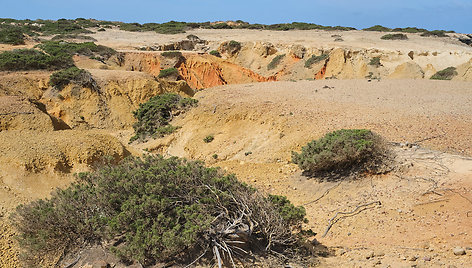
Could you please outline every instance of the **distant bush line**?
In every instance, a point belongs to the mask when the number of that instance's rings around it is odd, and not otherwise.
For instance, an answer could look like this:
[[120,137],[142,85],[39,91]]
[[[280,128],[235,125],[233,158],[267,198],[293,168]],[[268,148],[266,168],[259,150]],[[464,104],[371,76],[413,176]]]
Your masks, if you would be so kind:
[[93,42],[79,43],[72,43],[56,41],[47,41],[38,45],[33,49],[22,49],[7,51],[0,53],[0,71],[42,70],[57,70],[75,66],[71,56],[78,54],[101,60],[106,60],[116,53],[116,51],[110,48],[92,43]]
[[425,29],[413,27],[399,28],[395,28],[393,29],[379,25],[377,25],[367,28],[361,30],[365,31],[369,31],[386,32],[392,32],[413,33],[422,33],[421,36],[426,36],[424,37],[432,36],[443,37],[447,37],[446,33],[454,33],[454,31],[435,30],[431,31]]
[[407,35],[399,33],[395,34],[387,34],[381,37],[382,40],[406,40],[408,39]]
[[[344,31],[357,30],[353,27],[337,26],[324,26],[319,24],[299,22],[272,24],[268,25],[260,24],[251,24],[242,20],[238,20],[232,24],[225,23],[195,22],[185,22],[171,21],[163,23],[129,23],[106,21],[80,18],[74,19],[60,19],[56,21],[50,20],[20,20],[5,18],[0,19],[0,27],[12,27],[17,29],[23,34],[29,36],[46,35],[75,34],[88,34],[93,33],[90,29],[103,32],[105,28],[117,27],[122,30],[127,31],[139,32],[152,31],[162,34],[173,34],[184,33],[188,30],[195,29],[252,29],[281,31],[298,30],[314,30],[337,31]],[[428,34],[428,30],[414,27],[398,28],[393,29],[378,25],[376,25],[362,30],[372,31],[416,33],[420,32]],[[430,31],[436,36],[440,36],[440,32],[447,33],[453,31]]]

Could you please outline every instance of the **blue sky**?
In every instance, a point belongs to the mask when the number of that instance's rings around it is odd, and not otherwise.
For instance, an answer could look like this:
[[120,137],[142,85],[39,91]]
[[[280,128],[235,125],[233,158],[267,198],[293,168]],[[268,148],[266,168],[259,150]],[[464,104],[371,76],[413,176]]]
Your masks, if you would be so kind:
[[0,11],[0,17],[16,18],[43,19],[74,18],[80,17],[131,22],[165,22],[171,20],[193,22],[213,21],[218,20],[235,20],[239,19],[253,23],[260,23],[267,24],[298,21],[334,26],[339,25],[363,28],[378,24],[390,27],[401,27],[414,26],[429,29],[437,29],[452,30],[465,33],[472,33],[472,0],[324,0],[287,0],[283,1],[277,0],[165,0],[127,0],[123,1],[113,0],[2,0],[2,7]]

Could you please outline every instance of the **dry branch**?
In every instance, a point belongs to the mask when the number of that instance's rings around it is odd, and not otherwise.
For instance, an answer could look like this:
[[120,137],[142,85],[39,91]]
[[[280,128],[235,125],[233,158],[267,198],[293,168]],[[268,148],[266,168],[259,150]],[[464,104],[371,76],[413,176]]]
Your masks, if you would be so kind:
[[[347,212],[336,212],[336,214],[327,222],[329,223],[322,237],[325,237],[333,225],[339,221],[341,219],[348,217],[354,216],[367,209],[368,209],[368,206],[375,204],[381,205],[381,202],[379,201],[376,201],[372,202],[364,204],[357,206],[354,210]],[[339,215],[345,215],[338,218],[336,217]]]
[[304,206],[314,203],[318,201],[328,194],[331,190],[337,187],[342,183],[340,182],[338,183],[332,187],[326,190],[321,196],[314,200],[306,203],[302,205]]

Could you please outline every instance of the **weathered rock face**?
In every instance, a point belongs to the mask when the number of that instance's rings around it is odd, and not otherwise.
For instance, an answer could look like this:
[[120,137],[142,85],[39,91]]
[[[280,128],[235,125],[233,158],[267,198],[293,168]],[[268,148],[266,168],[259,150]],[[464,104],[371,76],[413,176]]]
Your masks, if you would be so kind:
[[214,59],[204,56],[195,55],[187,58],[185,63],[180,66],[179,70],[184,80],[193,88],[199,89],[228,84],[233,84],[257,82],[274,81],[275,77],[264,77],[248,69],[240,67],[241,66],[219,59]]
[[26,130],[47,131],[51,131],[55,129],[53,123],[53,121],[49,115],[40,109],[37,105],[22,97],[16,96],[4,96],[0,98],[0,131],[13,130]]
[[456,70],[458,74],[457,76],[453,78],[453,80],[470,81],[472,81],[472,57],[468,62],[458,66]]
[[35,99],[39,99],[43,93],[48,87],[49,75],[51,74],[48,72],[37,72],[24,72],[4,73],[0,74],[0,96],[22,96],[26,98]]
[[425,77],[425,73],[424,72],[420,66],[414,62],[407,62],[397,66],[394,71],[394,72],[389,75],[389,78],[396,79],[421,79]]
[[53,89],[46,91],[41,100],[46,106],[48,113],[62,120],[72,128],[79,128],[86,129],[90,128],[111,129],[124,129],[131,128],[135,121],[132,112],[138,108],[139,104],[144,102],[153,96],[160,94],[171,92],[187,96],[193,96],[194,92],[184,81],[170,82],[172,81],[157,80],[149,74],[123,71],[113,71],[91,70],[92,75],[97,79],[99,90],[81,87],[73,84],[68,85],[60,93]]
[[293,45],[290,49],[290,54],[294,57],[300,59],[304,58],[304,57],[306,53],[306,48],[304,46],[300,45]]

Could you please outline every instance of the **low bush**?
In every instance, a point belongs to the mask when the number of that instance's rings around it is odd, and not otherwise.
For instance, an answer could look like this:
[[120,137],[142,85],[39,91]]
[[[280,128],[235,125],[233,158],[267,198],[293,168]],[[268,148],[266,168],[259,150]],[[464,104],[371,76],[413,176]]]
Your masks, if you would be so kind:
[[234,48],[239,49],[241,48],[241,43],[237,41],[233,40],[229,41],[228,45],[230,48]]
[[77,22],[73,20],[60,19],[56,21],[45,20],[43,21],[37,21],[43,25],[40,28],[41,33],[45,35],[62,34],[73,34],[88,33],[92,33],[92,31],[85,29],[84,26]]
[[161,54],[163,57],[172,58],[178,58],[182,57],[182,53],[178,51],[164,51],[166,52],[162,52]]
[[214,140],[214,136],[213,135],[209,135],[207,136],[202,140],[206,143],[209,143],[213,141]]
[[1,28],[0,29],[0,43],[7,44],[16,45],[20,45],[25,44],[24,39],[24,35],[22,31],[19,27],[3,27]]
[[11,219],[18,232],[24,260],[31,267],[38,264],[50,254],[60,251],[66,254],[95,243],[102,243],[115,239],[116,243],[105,243],[111,251],[126,261],[136,261],[145,266],[150,266],[157,262],[187,264],[199,258],[209,261],[222,261],[237,257],[243,258],[262,251],[266,254],[276,251],[281,252],[291,247],[295,251],[301,244],[300,231],[306,215],[304,207],[294,207],[287,198],[279,196],[265,196],[248,186],[238,181],[234,175],[227,175],[217,168],[207,168],[200,162],[190,161],[174,157],[166,159],[161,156],[146,156],[142,158],[127,158],[120,164],[115,166],[107,164],[93,172],[79,174],[78,181],[66,189],[59,189],[53,193],[51,198],[35,201],[29,204],[19,206]]
[[234,40],[230,40],[232,41],[227,41],[221,44],[220,48],[219,50],[223,53],[227,53],[232,56],[233,55],[237,54],[241,49],[242,47],[241,43]]
[[96,83],[92,76],[88,71],[78,68],[74,66],[54,73],[50,76],[49,85],[54,87],[59,90],[62,90],[67,84],[74,83],[83,87],[88,87],[94,89],[97,87]]
[[201,40],[198,36],[191,34],[189,35],[188,35],[185,37],[189,40],[194,41],[199,41]]
[[391,29],[380,25],[376,25],[368,28],[363,29],[363,31],[372,31],[385,32],[389,32],[393,30]]
[[434,36],[437,37],[447,37],[446,32],[447,31],[439,30],[435,30],[433,31],[427,31],[422,33],[421,36],[426,37]]
[[85,40],[96,41],[97,41],[95,38],[88,36],[76,34],[60,34],[55,36],[50,40],[55,41],[69,39]]
[[213,50],[209,52],[209,54],[217,57],[221,57],[221,55],[217,50]]
[[320,139],[309,142],[306,146],[302,147],[301,153],[292,152],[292,162],[296,164],[309,175],[328,174],[332,175],[347,174],[354,171],[369,172],[377,173],[385,170],[385,163],[389,156],[387,146],[381,137],[369,130],[363,129],[343,129],[328,133]]
[[286,55],[284,54],[280,55],[278,55],[275,57],[273,59],[268,65],[267,68],[269,70],[275,69],[283,59]]
[[327,54],[321,54],[323,55],[315,56],[317,55],[312,55],[305,63],[305,68],[309,68],[314,64],[318,63],[325,60],[329,58],[329,55]]
[[407,35],[399,33],[397,34],[387,34],[381,37],[382,40],[406,40],[408,39]]
[[372,66],[378,67],[382,66],[381,65],[380,57],[373,57],[368,64]]
[[158,76],[160,78],[164,78],[174,75],[178,75],[179,73],[177,69],[175,68],[167,68],[169,69],[165,69],[161,70]]
[[450,80],[455,76],[458,74],[455,67],[449,67],[440,71],[439,71],[433,75],[430,79],[437,80]]
[[40,51],[32,49],[18,49],[20,50],[7,51],[0,53],[0,70],[5,71],[35,70],[43,69],[54,70],[70,67],[72,67],[74,64],[71,57],[66,55],[48,55]]
[[117,52],[113,49],[105,46],[94,44],[96,43],[91,42],[77,43],[72,43],[61,41],[47,41],[40,44],[36,47],[42,50],[48,54],[54,56],[58,56],[71,57],[76,54],[92,57],[97,57],[101,58],[105,60],[109,58]]
[[158,95],[151,98],[146,102],[141,104],[137,110],[132,113],[137,120],[137,121],[133,126],[136,135],[131,138],[130,142],[139,139],[143,140],[148,137],[160,137],[172,133],[177,128],[169,124],[169,122],[172,118],[174,112],[179,111],[184,111],[194,106],[197,104],[197,100],[189,98],[184,98],[176,94],[165,93],[167,94]]
[[427,32],[428,30],[420,28],[412,27],[408,27],[404,28],[396,28],[391,31],[396,32],[413,33]]

